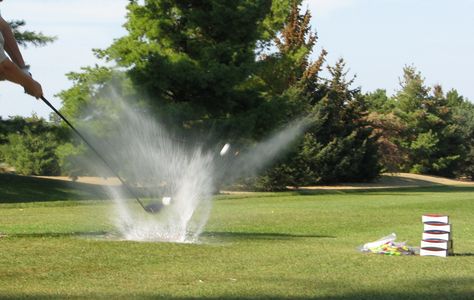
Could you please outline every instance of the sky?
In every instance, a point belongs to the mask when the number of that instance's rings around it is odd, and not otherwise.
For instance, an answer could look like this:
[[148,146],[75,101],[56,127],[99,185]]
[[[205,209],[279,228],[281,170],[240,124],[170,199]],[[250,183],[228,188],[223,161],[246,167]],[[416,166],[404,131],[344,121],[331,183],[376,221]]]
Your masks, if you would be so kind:
[[[474,100],[474,83],[472,77],[474,66],[474,19],[472,15],[474,8],[474,0],[332,0],[304,0],[303,7],[312,11],[312,29],[317,32],[319,39],[314,54],[315,58],[323,47],[328,51],[328,64],[334,64],[340,57],[345,60],[350,76],[356,76],[354,87],[361,87],[365,93],[379,88],[384,89],[392,96],[399,88],[399,80],[406,65],[414,66],[423,76],[427,85],[441,84],[445,91],[454,88],[467,99]],[[127,34],[122,26],[125,22],[127,0],[5,0],[0,5],[1,14],[6,20],[21,19],[26,21],[28,29],[57,37],[57,41],[45,47],[37,48],[33,47],[22,50],[26,62],[31,65],[31,73],[42,84],[45,96],[58,108],[62,105],[56,94],[72,86],[65,74],[101,62],[94,57],[92,48],[107,48],[115,39]],[[25,94],[22,88],[7,82],[0,82],[0,117],[5,118],[16,115],[27,116],[34,114],[47,118],[51,112],[46,105]]]

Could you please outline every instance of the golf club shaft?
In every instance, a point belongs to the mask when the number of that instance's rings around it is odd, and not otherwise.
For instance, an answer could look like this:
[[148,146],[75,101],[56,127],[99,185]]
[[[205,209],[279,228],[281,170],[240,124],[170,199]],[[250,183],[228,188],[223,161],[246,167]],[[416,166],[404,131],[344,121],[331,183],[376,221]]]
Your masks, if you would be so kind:
[[126,189],[130,195],[132,195],[144,210],[146,210],[145,206],[136,194],[131,188],[119,175],[111,166],[108,162],[87,140],[61,113],[43,96],[41,98],[43,102],[51,108],[69,127],[83,140],[96,155],[108,168],[119,180]]

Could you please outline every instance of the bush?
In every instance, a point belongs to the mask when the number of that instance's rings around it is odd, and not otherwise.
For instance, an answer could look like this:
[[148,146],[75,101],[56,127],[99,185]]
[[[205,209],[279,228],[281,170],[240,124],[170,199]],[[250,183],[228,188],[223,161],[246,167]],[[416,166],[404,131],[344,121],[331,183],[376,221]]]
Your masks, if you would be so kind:
[[85,157],[86,153],[84,147],[85,146],[77,146],[71,143],[66,143],[59,145],[55,152],[58,159],[58,163],[60,167],[62,175],[66,175],[76,179],[80,175],[90,175],[85,167],[87,165],[83,162],[87,161]]
[[52,132],[45,131],[37,133],[33,133],[29,128],[25,128],[23,133],[12,133],[7,136],[8,142],[9,143],[2,146],[3,157],[6,163],[15,168],[16,172],[23,175],[58,175],[60,172],[58,161],[54,151],[59,143],[55,134]]

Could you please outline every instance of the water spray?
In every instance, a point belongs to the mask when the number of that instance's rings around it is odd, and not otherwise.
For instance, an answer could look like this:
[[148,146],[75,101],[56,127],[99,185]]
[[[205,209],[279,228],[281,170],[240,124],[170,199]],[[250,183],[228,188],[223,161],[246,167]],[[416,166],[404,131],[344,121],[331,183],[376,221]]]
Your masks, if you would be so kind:
[[[161,210],[167,206],[171,205],[173,201],[172,197],[168,196],[162,197],[162,198],[160,202],[156,202],[147,206],[146,207],[145,209],[152,212],[156,213],[161,211]],[[228,152],[230,148],[230,144],[226,143],[222,148],[219,153],[221,157],[225,156]]]
[[[111,214],[120,239],[138,241],[159,241],[189,243],[197,242],[204,229],[211,212],[213,195],[219,183],[232,183],[243,176],[254,175],[275,158],[296,138],[304,131],[305,122],[298,121],[277,132],[267,139],[240,153],[226,140],[211,150],[205,145],[199,145],[180,139],[173,138],[157,120],[142,110],[138,111],[130,107],[112,88],[110,97],[117,101],[113,103],[120,113],[120,121],[114,125],[117,130],[110,143],[102,144],[101,153],[111,153],[115,155],[104,157],[70,124],[46,99],[42,99],[92,150],[123,184],[124,190],[106,187],[111,198],[115,200],[115,214]],[[143,199],[156,199],[149,205],[144,205],[134,189],[118,175],[114,166],[115,162],[123,164],[123,171],[127,171],[127,178],[133,178],[143,190],[140,194]],[[125,200],[123,193],[133,196],[141,208],[151,214],[145,214],[138,212]],[[230,158],[228,153],[234,153]]]
[[144,204],[137,195],[132,189],[119,175],[111,166],[108,162],[92,145],[57,109],[42,95],[41,100],[53,110],[72,130],[83,140],[96,155],[109,169],[119,180],[124,187],[130,195],[134,197],[137,202],[146,212],[156,214],[154,213],[158,213],[163,205],[158,203],[153,203],[145,206]]

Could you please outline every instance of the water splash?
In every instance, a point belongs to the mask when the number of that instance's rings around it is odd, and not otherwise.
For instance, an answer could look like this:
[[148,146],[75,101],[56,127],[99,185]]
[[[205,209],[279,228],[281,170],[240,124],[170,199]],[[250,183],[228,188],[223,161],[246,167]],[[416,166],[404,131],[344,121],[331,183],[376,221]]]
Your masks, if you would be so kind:
[[113,219],[121,237],[126,240],[149,241],[196,242],[206,223],[211,209],[211,200],[214,187],[213,179],[215,154],[203,151],[201,147],[194,145],[184,145],[170,137],[161,125],[145,113],[133,109],[122,102],[121,104],[120,122],[114,125],[116,130],[112,137],[107,141],[101,141],[101,152],[110,154],[109,161],[117,169],[122,171],[129,184],[139,191],[145,204],[152,203],[161,203],[162,197],[168,197],[172,199],[170,205],[163,207],[158,215],[153,215],[145,212],[133,201],[123,199],[131,198],[122,191],[112,187],[107,190],[116,203]]
[[[95,140],[93,144],[99,146],[101,153],[106,153],[110,164],[117,170],[121,170],[121,175],[142,194],[145,202],[161,201],[162,197],[171,197],[171,205],[165,207],[156,215],[146,213],[133,200],[123,200],[131,197],[115,187],[107,188],[111,198],[115,199],[115,211],[112,217],[121,239],[137,241],[161,241],[191,243],[197,242],[208,220],[212,206],[212,198],[216,182],[220,181],[223,174],[233,174],[226,179],[227,184],[241,176],[255,173],[272,160],[292,141],[302,133],[307,122],[303,120],[296,122],[237,157],[231,157],[235,161],[231,164],[223,164],[218,151],[203,150],[199,145],[184,144],[173,139],[157,121],[143,112],[130,107],[116,95],[112,95],[119,110],[119,121],[115,121],[110,129],[115,131],[108,140]],[[99,174],[103,174],[104,170],[95,165]],[[232,168],[231,172],[227,172],[224,168]]]

